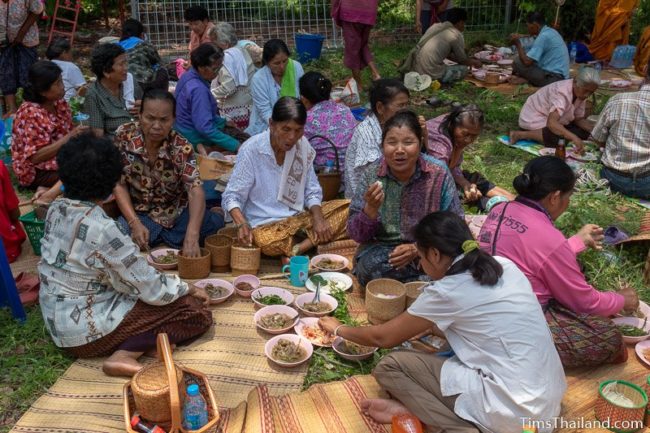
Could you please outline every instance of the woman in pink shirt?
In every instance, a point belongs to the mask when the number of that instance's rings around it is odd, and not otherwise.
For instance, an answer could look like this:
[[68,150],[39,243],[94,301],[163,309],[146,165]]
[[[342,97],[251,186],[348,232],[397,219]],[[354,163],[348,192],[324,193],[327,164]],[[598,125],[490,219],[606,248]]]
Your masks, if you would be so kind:
[[585,107],[586,100],[597,90],[600,83],[599,73],[596,69],[584,67],[579,70],[577,77],[573,79],[558,81],[542,88],[528,98],[520,113],[519,125],[524,131],[510,131],[510,143],[515,143],[520,140],[532,140],[542,143],[547,147],[556,147],[560,139],[564,139],[573,143],[580,150],[584,148],[583,140],[588,138],[593,128],[592,124],[585,119],[586,114]]
[[625,310],[636,310],[639,303],[637,293],[631,288],[622,289],[619,293],[598,291],[586,281],[575,256],[589,247],[600,250],[603,237],[603,229],[593,224],[586,225],[575,235],[568,239],[552,223],[567,209],[575,182],[575,174],[565,162],[552,156],[534,158],[526,166],[523,173],[515,178],[513,185],[519,194],[515,201],[494,206],[480,232],[479,241],[483,249],[493,254],[511,259],[528,278],[543,309],[558,351],[565,367],[599,365],[605,363],[625,361],[627,354],[620,332],[608,317]]

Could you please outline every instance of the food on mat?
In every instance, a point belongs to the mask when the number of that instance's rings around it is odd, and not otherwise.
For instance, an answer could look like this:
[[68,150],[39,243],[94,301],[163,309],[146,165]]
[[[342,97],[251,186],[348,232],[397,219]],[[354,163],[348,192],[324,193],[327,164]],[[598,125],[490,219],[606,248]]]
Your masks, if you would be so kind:
[[154,258],[154,262],[158,263],[159,264],[172,264],[177,263],[178,259],[178,254],[171,250],[167,250],[166,254],[155,257]]
[[324,258],[317,263],[317,266],[322,269],[331,270],[337,270],[342,268],[346,265],[343,261],[335,260],[327,258]]
[[320,284],[321,289],[325,288],[331,291],[340,290],[346,290],[347,288],[346,284],[342,281],[338,281],[333,279],[327,279],[318,274],[311,277],[310,276],[310,280],[315,287]]
[[357,344],[347,340],[343,340],[338,346],[338,350],[344,353],[351,355],[364,355],[374,351],[374,348]]
[[602,395],[610,402],[620,407],[629,408],[633,408],[636,406],[635,402],[623,394],[614,389],[618,384],[615,382],[611,382],[602,389]]
[[269,314],[261,317],[258,323],[262,327],[266,329],[282,329],[291,325],[295,319],[285,314],[279,313],[275,313],[273,314]]
[[307,354],[305,350],[297,343],[292,343],[291,341],[284,339],[280,339],[277,344],[273,347],[271,355],[273,359],[278,361],[285,362],[296,362],[304,359]]
[[206,285],[205,284],[204,288],[210,297],[214,299],[219,298],[226,296],[229,292],[228,288],[221,286],[215,286],[214,284],[210,283]]
[[309,312],[318,313],[322,312],[329,311],[333,308],[331,305],[325,302],[307,302],[309,303],[305,303],[300,307],[304,310]]
[[633,337],[645,336],[649,334],[643,329],[630,325],[618,325],[618,328],[624,336]]
[[244,282],[239,282],[241,283],[237,283],[235,287],[239,290],[242,291],[250,291],[254,289],[254,288],[250,283]]
[[624,310],[620,313],[622,316],[629,317],[645,318],[645,316],[639,307],[637,310],[631,311]]
[[320,345],[331,345],[335,338],[335,336],[329,333],[317,324],[313,326],[307,326],[303,327],[301,332],[302,336],[306,338],[315,344]]
[[265,305],[286,305],[286,304],[285,300],[281,297],[275,294],[271,295],[261,296],[258,296],[254,299],[258,302]]
[[650,348],[649,348],[642,350],[642,354],[645,360],[649,362],[650,362]]

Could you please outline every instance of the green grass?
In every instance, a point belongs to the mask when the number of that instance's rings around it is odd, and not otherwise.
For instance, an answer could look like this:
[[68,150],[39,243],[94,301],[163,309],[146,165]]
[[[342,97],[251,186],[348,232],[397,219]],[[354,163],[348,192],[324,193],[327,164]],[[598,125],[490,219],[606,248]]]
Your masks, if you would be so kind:
[[[73,361],[53,345],[44,327],[38,306],[28,309],[28,321],[23,326],[12,320],[7,310],[0,313],[0,433],[8,431],[18,418],[65,370]],[[412,95],[413,109],[428,118],[443,114],[442,110],[434,110],[422,103],[433,94],[446,99],[481,105],[486,114],[486,124],[480,139],[465,152],[465,165],[467,169],[479,171],[496,184],[512,190],[512,180],[533,156],[504,146],[496,141],[495,137],[517,127],[517,117],[526,97],[518,92],[513,96],[505,96],[491,90],[481,89],[467,83],[460,83],[452,88],[435,92],[431,90]],[[631,233],[635,233],[644,210],[619,195],[598,193],[576,193],[567,212],[555,224],[569,237],[585,224],[594,223],[605,227],[614,223]],[[590,251],[580,255],[579,259],[584,268],[588,281],[600,290],[617,290],[622,279],[638,289],[641,299],[650,303],[650,290],[642,281],[642,271],[648,246],[635,246],[624,250],[611,248],[603,252]],[[329,349],[316,349],[303,386],[347,378],[356,374],[368,374],[385,351],[381,351],[368,361],[351,362],[340,359]],[[350,74],[343,64],[340,50],[324,53],[323,58],[306,66],[306,70],[320,70],[335,83],[344,82]],[[396,60],[402,59],[411,47],[407,45],[374,46],[376,61],[384,77],[396,76]],[[336,316],[347,323],[355,323],[349,316],[346,304],[342,302]],[[601,110],[606,98],[599,98],[595,110]],[[368,72],[363,78],[366,85],[371,81]],[[489,40],[482,40],[477,43],[494,42]],[[362,93],[363,103],[368,97]]]

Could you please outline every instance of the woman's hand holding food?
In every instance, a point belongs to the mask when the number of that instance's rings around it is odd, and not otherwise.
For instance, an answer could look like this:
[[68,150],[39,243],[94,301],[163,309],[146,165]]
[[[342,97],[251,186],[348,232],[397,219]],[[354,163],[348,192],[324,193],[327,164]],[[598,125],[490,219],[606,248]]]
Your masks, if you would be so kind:
[[204,288],[199,287],[194,285],[195,284],[189,284],[189,295],[201,301],[203,305],[207,307],[208,306],[210,301],[210,297]]
[[394,249],[389,256],[389,264],[393,267],[397,269],[401,268],[407,265],[413,261],[418,255],[417,249],[414,244],[401,244]]
[[379,214],[379,210],[384,201],[385,197],[382,185],[380,181],[375,181],[368,189],[364,195],[365,205],[363,211],[370,219],[377,219]]

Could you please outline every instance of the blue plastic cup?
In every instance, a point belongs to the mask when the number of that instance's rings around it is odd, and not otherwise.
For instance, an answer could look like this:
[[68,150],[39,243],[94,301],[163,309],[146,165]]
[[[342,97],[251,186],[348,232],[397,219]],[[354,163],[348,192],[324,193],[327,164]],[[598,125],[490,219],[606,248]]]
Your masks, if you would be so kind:
[[288,278],[292,286],[299,287],[304,287],[306,281],[308,277],[309,267],[309,257],[305,256],[295,256],[290,259],[290,263],[282,267],[282,272],[286,273],[288,268],[289,274],[285,276]]

